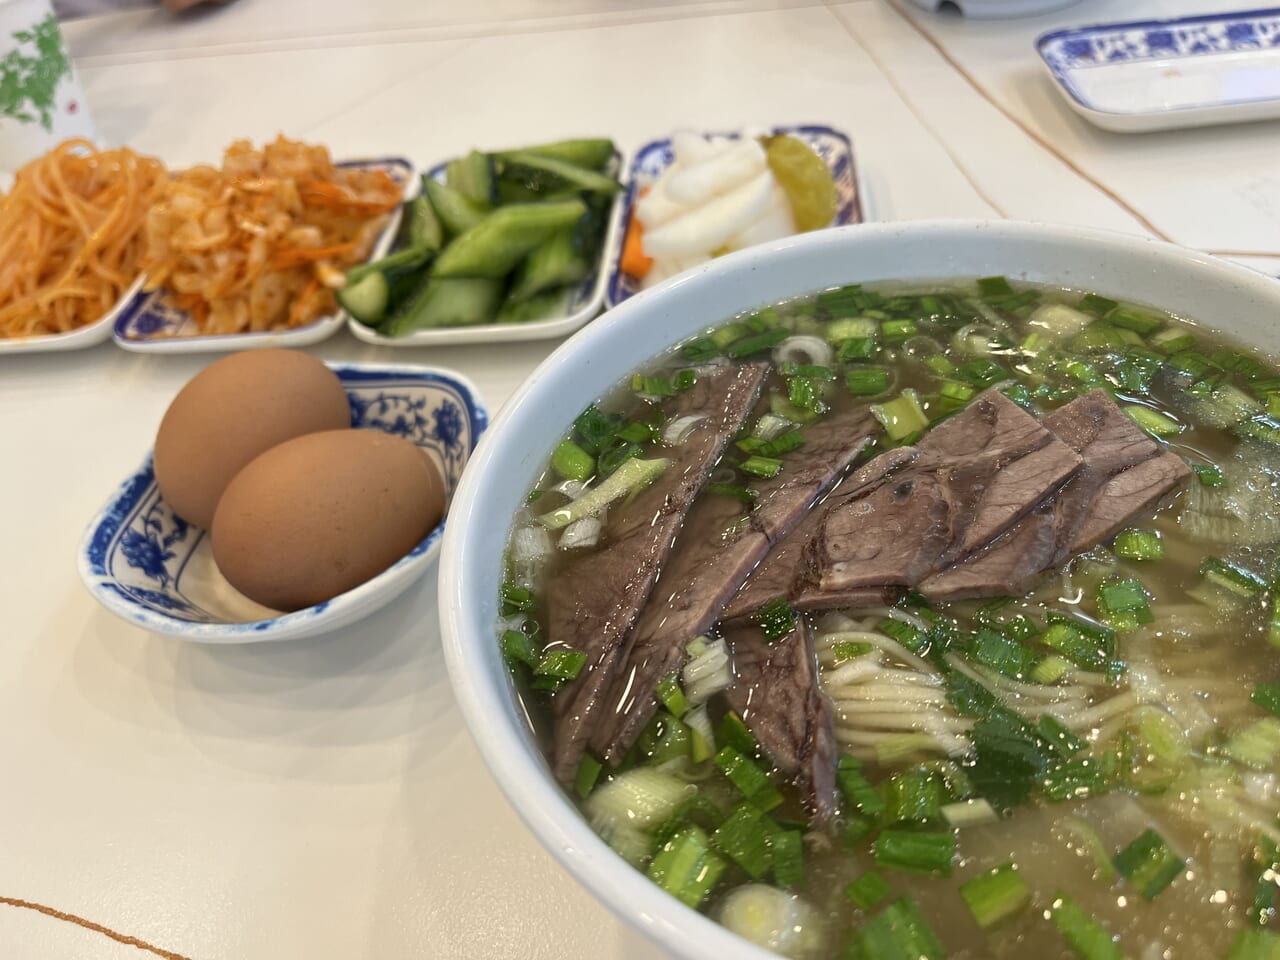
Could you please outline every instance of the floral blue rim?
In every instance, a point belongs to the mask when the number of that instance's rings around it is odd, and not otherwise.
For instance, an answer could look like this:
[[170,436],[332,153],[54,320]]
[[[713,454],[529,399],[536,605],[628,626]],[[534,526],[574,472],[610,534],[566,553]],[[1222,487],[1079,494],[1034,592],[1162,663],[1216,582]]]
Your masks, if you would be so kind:
[[[1057,30],[1041,35],[1036,42],[1036,49],[1051,73],[1072,99],[1089,110],[1098,110],[1070,80],[1071,71],[1104,65],[1160,58],[1179,58],[1280,48],[1280,8],[1261,9],[1167,19],[1103,24]],[[1256,100],[1241,99],[1214,103],[1219,106],[1248,103]]]
[[[172,303],[170,291],[162,289],[149,292],[138,290],[117,317],[112,331],[115,339],[134,343],[174,339],[191,320],[189,314]],[[239,343],[277,339],[283,334],[304,335],[328,324],[340,325],[343,316],[338,316],[336,324],[333,317],[323,317],[306,326],[284,331],[271,331],[258,333],[181,335],[183,342],[225,341],[229,337],[236,337]],[[408,160],[400,157],[382,157],[338,162],[337,167],[386,171],[402,190],[411,180],[414,168]],[[387,230],[394,228],[394,220]]]
[[[849,136],[824,124],[775,125],[770,132],[774,134],[790,134],[801,138],[827,162],[838,191],[838,206],[833,225],[839,226],[862,222],[864,218],[852,146]],[[639,292],[639,286],[620,270],[621,247],[629,228],[639,190],[651,183],[675,160],[670,137],[652,141],[640,149],[633,157],[626,186],[621,227],[610,261],[610,273],[606,296],[607,307],[613,307]],[[707,133],[706,136],[741,137],[741,131],[719,133]]]
[[[232,623],[210,612],[184,590],[183,575],[205,533],[174,514],[164,502],[155,483],[152,459],[150,453],[139,470],[125,481],[90,528],[81,547],[80,569],[90,588],[111,609],[144,626],[173,633],[175,626],[191,635],[214,629],[222,636],[252,636],[291,626],[351,604],[381,580],[418,562],[437,546],[443,535],[444,521],[380,577],[330,601],[269,619]],[[469,384],[446,371],[425,368],[411,369],[370,365],[333,366],[347,391],[354,427],[373,428],[407,439],[435,455],[442,467],[447,493],[451,496],[469,456],[488,424],[488,415]]]

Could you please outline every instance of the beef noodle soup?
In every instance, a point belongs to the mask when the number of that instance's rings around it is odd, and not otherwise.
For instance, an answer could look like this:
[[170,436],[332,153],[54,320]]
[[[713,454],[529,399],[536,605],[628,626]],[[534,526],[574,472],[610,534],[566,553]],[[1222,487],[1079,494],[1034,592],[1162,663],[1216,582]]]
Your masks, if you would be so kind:
[[605,842],[667,892],[754,942],[791,957],[1247,958],[1278,955],[1280,937],[1271,930],[1280,864],[1280,623],[1274,604],[1280,525],[1280,377],[1264,360],[1179,318],[1093,294],[1017,285],[997,277],[920,289],[842,287],[741,315],[686,342],[583,412],[555,451],[512,528],[497,636],[554,773]]

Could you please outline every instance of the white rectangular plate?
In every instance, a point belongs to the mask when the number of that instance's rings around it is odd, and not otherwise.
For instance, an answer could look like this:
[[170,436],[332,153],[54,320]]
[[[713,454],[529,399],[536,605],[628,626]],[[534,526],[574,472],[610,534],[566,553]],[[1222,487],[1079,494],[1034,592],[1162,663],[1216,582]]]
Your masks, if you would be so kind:
[[1160,20],[1099,25],[1055,31],[1041,36],[1035,44],[1053,82],[1070,106],[1092,123],[1115,132],[1134,132],[1280,118],[1280,8]]
[[[605,298],[605,287],[608,277],[607,258],[615,243],[625,189],[618,192],[610,209],[608,222],[594,270],[573,293],[566,305],[563,316],[522,323],[490,324],[428,329],[398,337],[389,337],[352,318],[348,318],[349,328],[353,335],[364,342],[389,347],[415,347],[454,344],[515,342],[563,337],[575,331],[599,314]],[[624,168],[624,156],[616,151],[604,173],[617,179]],[[426,175],[438,180],[444,180],[446,162],[433,167]]]
[[[147,293],[137,289],[115,318],[113,334],[115,343],[126,350],[147,353],[184,353],[217,352],[272,347],[301,347],[322,341],[337,331],[346,319],[346,313],[340,310],[304,326],[290,329],[252,333],[226,334],[201,334],[189,314],[173,304],[170,292],[163,289]],[[413,167],[406,159],[390,157],[365,160],[345,161],[338,166],[385,170],[403,188],[413,180]],[[372,259],[383,256],[394,241],[401,214],[399,207],[373,249]]]

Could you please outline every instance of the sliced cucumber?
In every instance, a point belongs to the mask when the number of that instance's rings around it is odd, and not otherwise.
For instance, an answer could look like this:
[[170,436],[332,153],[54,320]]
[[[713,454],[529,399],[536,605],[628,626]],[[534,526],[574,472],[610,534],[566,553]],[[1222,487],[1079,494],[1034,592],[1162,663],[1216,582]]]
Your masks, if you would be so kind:
[[464,196],[445,184],[424,175],[423,182],[423,189],[435,213],[449,236],[456,236],[465,232],[483,220],[487,211],[473,203]]
[[613,195],[621,189],[621,185],[614,179],[589,169],[575,165],[552,156],[545,156],[528,151],[515,151],[504,154],[501,175],[504,180],[521,184],[540,196],[568,189],[582,190],[605,195]]
[[558,231],[573,226],[586,212],[586,206],[579,199],[557,203],[515,204],[498,208],[444,249],[437,259],[433,272],[437,277],[482,277],[497,279],[504,277],[531,251],[543,243]]
[[608,139],[574,139],[526,147],[521,149],[501,152],[495,155],[501,160],[508,160],[513,154],[526,153],[561,160],[582,168],[602,172],[615,153],[614,142]]
[[516,300],[510,297],[504,302],[496,317],[496,323],[523,323],[562,318],[566,313],[566,307],[570,289],[563,287],[547,290],[525,300]]
[[419,269],[433,257],[433,251],[425,247],[408,247],[377,260],[354,267],[346,273],[346,288],[358,284],[370,275],[375,273],[386,275],[390,280],[390,275]]
[[401,336],[420,330],[439,327],[471,325],[493,321],[503,292],[501,280],[478,278],[432,278],[425,282],[417,293],[404,302],[384,323],[383,332],[390,336]]
[[406,246],[418,247],[437,251],[444,245],[444,229],[429,199],[420,194],[408,203],[404,212],[402,223],[407,225]]
[[516,270],[509,300],[523,301],[550,288],[575,284],[582,280],[590,273],[591,265],[578,244],[578,225],[556,232],[544,243],[532,250]]
[[387,278],[382,272],[374,271],[353,283],[348,280],[347,284],[336,292],[336,297],[340,305],[353,317],[360,322],[370,326],[376,326],[383,318],[388,301],[389,285]]
[[491,209],[498,201],[493,158],[487,154],[474,150],[465,156],[449,162],[446,168],[446,184],[476,205],[485,209]]

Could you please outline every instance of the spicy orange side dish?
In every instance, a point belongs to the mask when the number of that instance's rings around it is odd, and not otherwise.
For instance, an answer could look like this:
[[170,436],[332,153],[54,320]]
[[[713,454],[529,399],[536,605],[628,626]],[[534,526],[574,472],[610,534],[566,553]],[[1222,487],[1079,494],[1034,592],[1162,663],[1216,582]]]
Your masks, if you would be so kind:
[[332,290],[342,285],[345,269],[366,259],[401,199],[401,188],[385,171],[337,167],[324,146],[300,143],[281,136],[258,152],[247,140],[235,141],[225,153],[221,170],[204,164],[177,174],[147,217],[145,266],[148,290],[167,288],[177,293],[176,304],[189,312],[204,333],[254,332],[301,326],[337,309]]
[[142,247],[142,227],[151,203],[162,194],[168,175],[161,162],[126,149],[100,150],[87,140],[72,139],[21,168],[8,195],[0,195],[0,337],[24,337],[68,332],[103,318],[138,275]]

